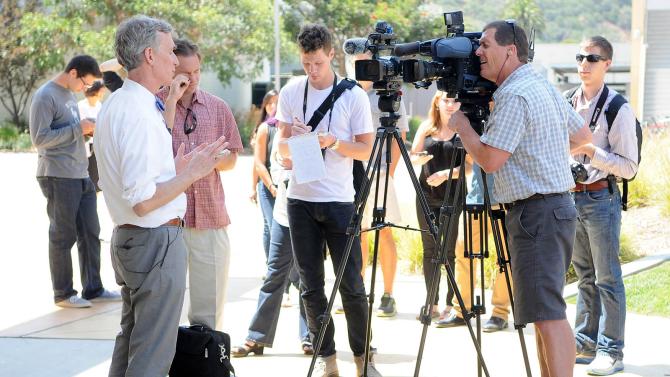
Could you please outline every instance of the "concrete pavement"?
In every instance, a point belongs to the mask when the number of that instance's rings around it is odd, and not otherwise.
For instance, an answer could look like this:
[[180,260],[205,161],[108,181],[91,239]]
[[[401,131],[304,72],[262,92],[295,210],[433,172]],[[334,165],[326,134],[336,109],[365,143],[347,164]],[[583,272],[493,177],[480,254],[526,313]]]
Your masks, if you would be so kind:
[[[0,153],[0,169],[5,177],[0,193],[0,203],[4,216],[0,217],[0,280],[3,302],[0,312],[0,376],[106,376],[120,314],[120,304],[99,304],[89,309],[60,309],[53,305],[47,253],[48,220],[45,211],[45,201],[34,178],[37,155]],[[264,269],[264,256],[261,245],[260,210],[247,201],[251,158],[242,156],[235,171],[222,175],[233,224],[229,228],[233,250],[225,326],[235,345],[242,342],[255,307]],[[391,319],[373,318],[373,345],[378,348],[377,368],[386,376],[413,376],[422,327],[415,317],[425,298],[423,277],[399,273],[394,294],[398,303],[398,315]],[[670,319],[629,314],[627,319],[625,370],[620,376],[641,376],[658,377],[670,375],[670,354],[663,345],[670,334]],[[266,349],[266,355],[232,360],[239,377],[268,375],[293,376],[306,375],[310,359],[300,354],[297,320],[297,305],[282,310],[274,348]],[[466,328],[440,329],[429,327],[420,376],[476,376],[476,356]],[[509,329],[503,332],[483,335],[483,353],[491,376],[525,376],[517,333]],[[340,372],[344,376],[354,375],[355,369],[346,336],[344,315],[334,315]],[[399,168],[396,183],[403,206],[413,206],[414,196],[406,172]],[[108,288],[116,289],[109,257],[109,244],[105,241],[103,245],[102,271],[103,281]],[[103,240],[109,240],[112,227],[101,195],[99,209]],[[538,376],[533,329],[527,328],[525,334],[534,376]],[[75,287],[79,286],[76,255],[74,251]],[[585,376],[584,366],[575,366],[575,376]],[[376,293],[381,298],[382,282],[379,278]],[[569,305],[568,318],[574,318],[574,307]],[[328,285],[335,280],[329,270]],[[293,302],[297,304],[297,295],[293,289]],[[408,222],[416,222],[412,213]]]

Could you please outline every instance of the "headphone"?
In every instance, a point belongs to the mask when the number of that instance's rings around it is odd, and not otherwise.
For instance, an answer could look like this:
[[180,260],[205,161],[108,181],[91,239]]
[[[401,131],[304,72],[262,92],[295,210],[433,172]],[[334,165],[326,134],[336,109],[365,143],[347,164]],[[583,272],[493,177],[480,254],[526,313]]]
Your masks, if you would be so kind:
[[512,51],[511,50],[507,50],[507,55],[511,55],[510,56],[512,55]]

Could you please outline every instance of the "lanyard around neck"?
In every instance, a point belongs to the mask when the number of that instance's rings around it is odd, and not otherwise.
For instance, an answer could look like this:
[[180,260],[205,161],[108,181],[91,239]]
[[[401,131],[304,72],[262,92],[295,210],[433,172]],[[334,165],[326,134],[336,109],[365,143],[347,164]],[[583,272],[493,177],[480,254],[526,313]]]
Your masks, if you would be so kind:
[[[589,126],[592,132],[596,129],[597,121],[602,112],[603,107],[607,99],[609,92],[607,85],[604,85],[600,96],[598,100],[590,121]],[[584,96],[583,89],[582,91],[582,96]]]
[[[333,71],[334,79],[331,91],[327,98],[331,99],[329,110],[329,116],[327,130],[329,132],[330,128],[332,117],[332,112],[334,101],[333,94],[336,88],[337,84],[337,76]],[[309,77],[307,77],[304,90],[303,107],[303,121],[305,124],[309,123],[306,117],[307,101],[309,82]],[[312,131],[319,125],[314,125]]]

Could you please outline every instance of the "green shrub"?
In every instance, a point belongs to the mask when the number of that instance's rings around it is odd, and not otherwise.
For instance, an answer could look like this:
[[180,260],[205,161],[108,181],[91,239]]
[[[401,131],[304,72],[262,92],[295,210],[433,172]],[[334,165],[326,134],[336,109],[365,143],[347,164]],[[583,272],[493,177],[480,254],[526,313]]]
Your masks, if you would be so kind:
[[423,248],[420,233],[415,231],[406,231],[394,229],[394,239],[396,243],[396,247],[398,252],[398,259],[406,262],[405,267],[408,272],[416,274],[422,273],[423,263]]
[[407,140],[411,143],[412,142],[417,131],[420,125],[423,120],[420,117],[414,116],[409,118],[409,131],[406,136]]
[[17,151],[26,151],[32,149],[32,144],[29,133],[21,132],[13,123],[7,122],[0,123],[0,150]]
[[256,125],[257,120],[259,115],[259,111],[255,107],[249,111],[245,113],[238,113],[234,114],[242,142],[245,148],[250,148],[250,138]]
[[637,174],[634,180],[628,183],[629,190],[628,199],[630,207],[651,205],[657,202],[661,205],[663,212],[666,216],[670,216],[670,158],[667,152],[670,147],[670,134],[666,133],[658,134],[653,134],[645,132],[644,141],[642,148],[642,160]]

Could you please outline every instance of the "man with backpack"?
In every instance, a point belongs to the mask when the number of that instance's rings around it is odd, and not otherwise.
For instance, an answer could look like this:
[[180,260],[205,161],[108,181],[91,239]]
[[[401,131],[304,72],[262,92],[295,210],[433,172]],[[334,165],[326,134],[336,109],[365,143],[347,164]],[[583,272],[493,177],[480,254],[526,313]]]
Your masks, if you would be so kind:
[[617,177],[625,180],[632,179],[637,172],[639,160],[639,143],[635,116],[632,109],[618,93],[605,85],[605,75],[612,63],[613,49],[610,43],[602,36],[594,36],[582,42],[580,52],[576,56],[579,76],[582,82],[580,87],[567,93],[567,97],[575,109],[589,124],[593,137],[593,142],[571,150],[575,162],[582,164],[587,174],[586,179],[578,179],[573,195],[578,213],[578,220],[572,260],[579,281],[575,324],[576,360],[577,364],[589,364],[587,371],[590,375],[609,375],[623,370],[624,325],[626,313],[625,292],[619,259],[622,198],[616,183]]
[[[346,231],[354,209],[353,160],[368,160],[374,139],[370,105],[365,92],[349,80],[338,78],[331,68],[334,51],[331,32],[322,25],[309,24],[302,27],[298,37],[300,57],[306,75],[292,79],[280,92],[276,117],[279,122],[279,152],[283,158],[292,158],[286,139],[311,132],[317,132],[325,167],[326,177],[317,181],[298,183],[295,176],[300,173],[294,159],[293,173],[288,186],[287,211],[293,251],[303,289],[302,297],[310,331],[314,335],[318,333],[326,313],[327,301],[324,289],[324,245],[327,245],[334,270],[338,270],[341,263],[345,263],[344,274],[339,288],[346,316],[350,345],[359,376],[363,374],[366,337],[367,309],[365,287],[360,273],[362,264],[359,237],[354,240],[348,259],[343,260],[348,237]],[[334,324],[329,321],[319,354],[319,371],[314,376],[338,376],[334,336]],[[370,368],[367,375],[372,377],[376,371]]]

